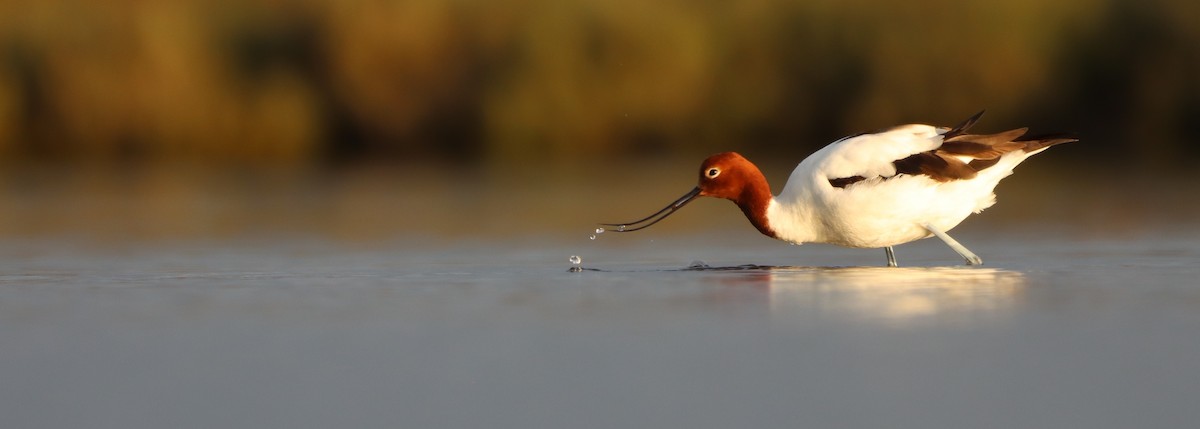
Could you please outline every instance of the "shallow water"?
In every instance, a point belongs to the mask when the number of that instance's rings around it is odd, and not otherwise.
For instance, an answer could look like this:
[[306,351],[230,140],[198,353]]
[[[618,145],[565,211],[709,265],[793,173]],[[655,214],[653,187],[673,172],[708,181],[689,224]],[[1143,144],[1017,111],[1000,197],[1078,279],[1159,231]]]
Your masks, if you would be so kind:
[[[506,427],[896,427],[929,428],[994,427],[1189,427],[1200,418],[1200,265],[1200,237],[1188,228],[1105,239],[970,229],[954,235],[985,259],[984,267],[961,267],[954,253],[932,239],[896,248],[902,268],[885,268],[883,251],[783,245],[748,233],[669,235],[647,232],[558,239],[462,241],[420,238],[363,246],[300,238],[237,242],[165,242],[103,246],[62,240],[10,241],[0,248],[0,427]],[[571,272],[570,255],[581,255],[583,271]]]

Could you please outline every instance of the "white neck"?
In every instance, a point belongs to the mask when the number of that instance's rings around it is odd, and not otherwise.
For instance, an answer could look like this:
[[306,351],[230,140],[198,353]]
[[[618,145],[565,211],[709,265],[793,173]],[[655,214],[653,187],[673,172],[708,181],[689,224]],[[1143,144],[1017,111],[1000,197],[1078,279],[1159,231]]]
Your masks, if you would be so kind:
[[814,241],[818,238],[813,225],[811,211],[805,204],[780,204],[776,197],[772,197],[768,204],[766,212],[767,220],[771,228],[776,234],[775,238],[795,244]]

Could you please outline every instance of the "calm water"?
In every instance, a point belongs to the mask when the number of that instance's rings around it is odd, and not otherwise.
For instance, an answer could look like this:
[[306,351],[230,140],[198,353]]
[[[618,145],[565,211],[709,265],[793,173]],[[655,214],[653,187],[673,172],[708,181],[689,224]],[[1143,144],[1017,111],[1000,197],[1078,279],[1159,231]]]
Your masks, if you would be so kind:
[[[362,246],[296,239],[231,242],[179,242],[110,246],[51,240],[7,242],[0,249],[0,424],[11,428],[368,427],[610,428],[615,427],[717,428],[744,427],[1067,428],[1192,427],[1200,416],[1200,235],[1189,229],[1103,239],[987,230],[980,226],[955,235],[986,260],[983,268],[945,266],[960,262],[950,250],[931,240],[897,248],[902,269],[883,268],[884,252],[781,244],[747,233],[720,235],[604,234],[591,242],[582,230],[577,238],[459,241],[425,238]],[[568,272],[570,255],[581,255],[586,272]],[[698,260],[716,269],[685,269]]]

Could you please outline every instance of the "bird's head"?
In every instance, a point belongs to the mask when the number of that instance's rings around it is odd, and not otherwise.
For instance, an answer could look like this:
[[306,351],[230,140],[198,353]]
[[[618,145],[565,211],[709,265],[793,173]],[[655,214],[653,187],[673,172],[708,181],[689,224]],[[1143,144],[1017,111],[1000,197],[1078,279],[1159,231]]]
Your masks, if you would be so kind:
[[[748,190],[761,190],[756,187],[766,188],[766,183],[757,167],[737,152],[725,152],[710,156],[703,161],[698,172],[698,185],[693,189],[669,205],[651,215],[636,221],[618,224],[601,224],[610,227],[615,227],[617,232],[629,232],[646,228],[664,219],[696,198],[702,196],[729,199],[743,207],[748,197]],[[760,189],[764,191],[769,197],[769,189]]]
[[753,182],[752,177],[756,175],[761,176],[757,168],[741,155],[735,152],[725,152],[710,156],[703,161],[699,169],[698,182],[699,196],[704,196],[728,199],[736,202],[741,199],[746,187]]

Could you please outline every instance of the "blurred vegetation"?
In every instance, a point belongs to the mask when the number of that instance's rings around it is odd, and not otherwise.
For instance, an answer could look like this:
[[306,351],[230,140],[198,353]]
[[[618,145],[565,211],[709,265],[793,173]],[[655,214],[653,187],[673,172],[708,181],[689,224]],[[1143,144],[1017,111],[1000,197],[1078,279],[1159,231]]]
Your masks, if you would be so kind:
[[1200,127],[1200,2],[1189,0],[1016,0],[994,1],[918,0],[899,2],[848,0],[635,1],[631,0],[274,0],[240,1],[228,0],[0,0],[0,159],[16,162],[188,160],[219,164],[337,165],[357,161],[459,160],[487,164],[532,157],[553,161],[626,155],[703,154],[724,149],[787,155],[790,160],[848,132],[912,121],[950,125],[985,107],[992,113],[980,127],[986,131],[1028,125],[1044,131],[1078,131],[1088,142],[1087,156],[1118,157],[1152,168],[1198,158],[1188,149]]

